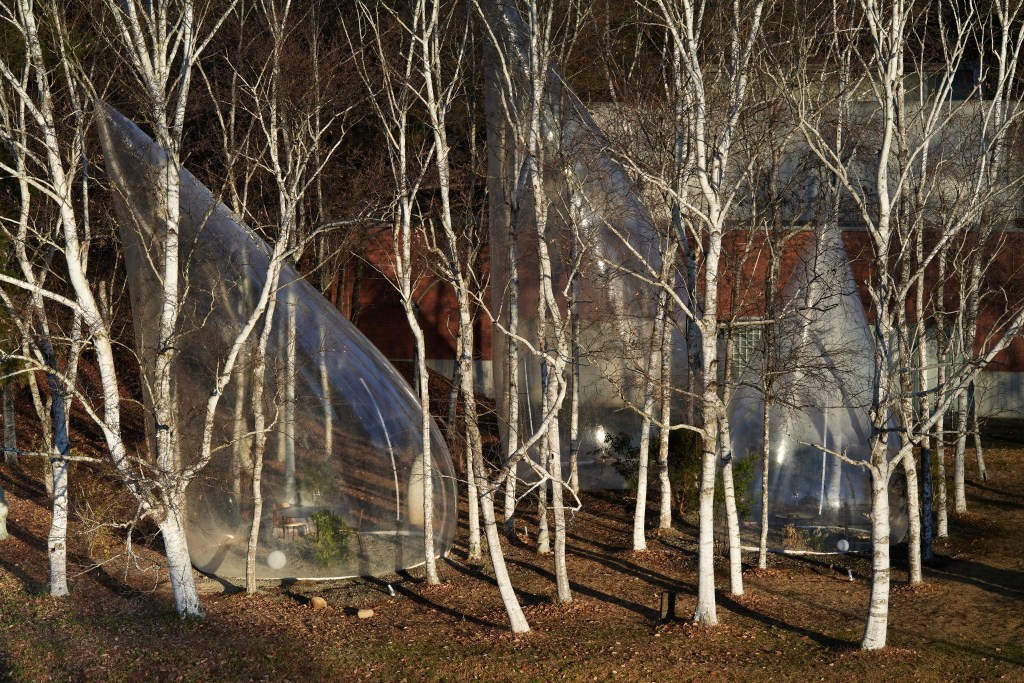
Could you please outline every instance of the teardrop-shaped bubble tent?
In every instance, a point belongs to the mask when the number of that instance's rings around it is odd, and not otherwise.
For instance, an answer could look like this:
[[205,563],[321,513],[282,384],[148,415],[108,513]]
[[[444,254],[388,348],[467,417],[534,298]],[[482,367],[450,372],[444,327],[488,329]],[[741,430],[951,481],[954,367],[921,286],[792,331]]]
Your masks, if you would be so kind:
[[[419,403],[405,381],[379,351],[291,266],[281,272],[263,376],[268,434],[261,488],[263,500],[256,574],[261,578],[332,578],[383,573],[422,564],[424,518]],[[271,250],[184,168],[180,173],[181,311],[175,342],[180,352],[173,370],[175,399],[180,418],[180,456],[186,467],[198,451],[206,402],[231,344],[255,307],[266,278]],[[229,578],[244,576],[247,542],[254,512],[252,479],[254,352],[260,324],[254,332],[219,403],[215,421],[213,458],[189,486],[187,496],[187,536],[193,564],[202,571]],[[164,151],[132,122],[105,104],[98,105],[98,120],[107,171],[114,182],[138,352],[142,362],[144,387],[152,382],[159,316],[164,204],[160,189],[167,164]],[[443,553],[450,547],[458,518],[452,460],[435,424],[431,440],[434,541],[436,552]],[[143,390],[148,409],[152,398]]]
[[[660,287],[649,282],[660,273],[663,235],[642,198],[640,188],[609,150],[610,145],[599,125],[554,64],[549,64],[540,123],[547,162],[544,170],[544,200],[548,205],[546,246],[555,293],[567,310],[571,273],[578,268],[579,418],[579,485],[584,489],[623,488],[628,484],[614,466],[606,439],[622,432],[636,440],[643,419],[633,406],[643,406],[647,377],[658,374],[661,365],[660,342],[655,336]],[[508,292],[515,283],[517,334],[534,341],[545,323],[537,314],[542,282],[532,189],[519,198],[509,191],[519,176],[524,142],[508,124],[509,117],[524,120],[529,115],[530,85],[529,27],[514,3],[497,0],[480,4],[491,42],[485,44],[485,108],[487,119],[491,308],[500,314],[493,327],[494,387],[508,387],[512,372],[519,372],[518,432],[527,437],[541,426],[546,369],[537,355],[523,351],[517,368],[509,367],[507,347],[513,307]],[[670,322],[672,365],[678,379],[686,369],[685,344]],[[567,397],[560,422],[563,473],[568,477],[570,440]],[[510,412],[507,397],[498,396],[497,407],[504,442]],[[521,465],[519,475],[530,482],[535,476],[531,468]],[[515,250],[517,270],[511,273],[507,256]],[[519,202],[514,229],[511,206]],[[680,283],[679,294],[685,300],[685,289]]]
[[[810,238],[781,296],[782,312],[770,334],[762,336],[730,400],[728,411],[732,450],[737,463],[747,462],[751,474],[746,494],[751,513],[743,528],[747,540],[758,539],[762,514],[762,470],[765,439],[765,376],[772,378],[768,392],[768,509],[769,547],[811,551],[864,550],[870,546],[871,478],[865,467],[841,461],[833,452],[845,453],[852,460],[867,461],[870,456],[869,408],[872,400],[874,357],[867,321],[845,249],[837,231],[828,229]],[[906,532],[905,494],[896,475],[890,487],[891,544],[901,542]],[[890,441],[890,455],[898,444],[894,435]]]

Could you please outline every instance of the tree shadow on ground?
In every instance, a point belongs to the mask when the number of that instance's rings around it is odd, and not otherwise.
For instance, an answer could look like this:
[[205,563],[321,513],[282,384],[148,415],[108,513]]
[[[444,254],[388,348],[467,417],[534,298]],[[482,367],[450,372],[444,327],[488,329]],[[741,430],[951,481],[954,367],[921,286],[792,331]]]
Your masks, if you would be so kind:
[[[165,608],[160,601],[156,600],[152,592],[141,590],[117,579],[105,570],[104,566],[84,554],[68,551],[67,558],[68,579],[74,591],[73,581],[76,577],[75,568],[81,569],[76,575],[87,575],[113,595],[143,602],[150,608],[160,611]],[[45,556],[48,552],[47,544],[45,540],[34,535],[28,529],[17,522],[8,521],[8,530],[11,536]],[[48,575],[41,578],[34,577],[12,563],[0,559],[0,564],[20,580],[29,592],[44,592],[50,584]],[[43,572],[48,572],[48,565],[43,565]]]
[[576,547],[572,547],[572,555],[584,558],[621,574],[641,580],[659,589],[678,591],[681,586],[685,587],[686,591],[696,595],[696,589],[690,584],[681,583],[678,578],[668,576],[623,558],[601,554]]
[[44,507],[46,498],[45,487],[41,482],[31,477],[25,468],[24,460],[17,466],[6,466],[2,469],[3,474],[0,478],[0,482],[8,494],[13,494],[20,498],[34,500]]
[[848,641],[837,638],[790,623],[751,608],[731,597],[726,595],[719,595],[717,599],[719,605],[736,614],[758,622],[767,626],[792,633],[802,637],[806,637],[823,646],[838,651],[855,649],[856,646]]
[[46,581],[38,579],[19,566],[5,559],[0,558],[0,568],[15,577],[24,587],[25,591],[31,594],[35,594],[42,593],[47,585]]
[[[643,617],[657,616],[657,610],[623,598],[614,596],[590,587],[574,582],[570,575],[570,587],[573,591],[596,600],[617,606],[635,613]],[[555,582],[555,577],[552,572],[537,565],[519,560],[508,560],[509,564],[528,570],[553,583]]]
[[[483,571],[483,568],[487,565],[465,565],[455,562],[447,561],[447,565],[451,568],[467,577],[479,580],[487,583],[497,589],[497,580]],[[546,597],[523,589],[514,587],[516,594],[522,602],[529,604],[538,604],[545,601]],[[510,562],[507,557],[506,563]]]
[[1003,569],[972,561],[941,558],[929,565],[929,573],[951,581],[967,584],[1006,598],[1024,601],[1024,571]]
[[988,493],[1001,498],[1011,500],[997,500],[990,498],[985,498],[981,497],[976,493],[972,496],[972,500],[985,505],[996,507],[1008,507],[1012,509],[1024,509],[1024,495],[1002,490],[997,488],[970,480],[966,480],[965,485],[971,489]]
[[502,625],[458,610],[431,599],[409,588],[405,582],[418,583],[422,586],[427,586],[424,582],[418,580],[411,576],[408,571],[403,570],[396,573],[403,578],[403,582],[390,584],[379,577],[362,577],[365,581],[385,591],[387,585],[391,585],[396,594],[406,597],[418,605],[448,616],[455,620],[464,621],[491,628],[500,628]]

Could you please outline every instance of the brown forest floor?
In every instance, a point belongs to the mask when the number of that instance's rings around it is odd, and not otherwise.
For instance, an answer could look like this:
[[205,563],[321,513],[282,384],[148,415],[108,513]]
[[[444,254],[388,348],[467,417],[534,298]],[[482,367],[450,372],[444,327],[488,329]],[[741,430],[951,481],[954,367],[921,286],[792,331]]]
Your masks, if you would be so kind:
[[[488,567],[465,563],[464,525],[450,559],[440,564],[444,585],[428,588],[419,571],[383,579],[268,586],[257,598],[228,592],[214,581],[200,577],[207,620],[183,623],[173,616],[167,582],[149,563],[160,561],[157,551],[143,547],[141,565],[127,570],[121,558],[97,568],[82,545],[74,548],[70,599],[48,598],[45,544],[48,517],[40,487],[22,472],[2,473],[10,504],[10,539],[0,544],[0,680],[518,680],[757,680],[930,681],[1024,679],[1024,449],[989,448],[990,482],[969,484],[970,514],[952,520],[952,538],[938,543],[939,561],[926,571],[926,585],[909,589],[903,568],[895,570],[887,652],[861,653],[857,648],[868,597],[867,561],[853,556],[823,561],[773,557],[769,571],[746,570],[746,596],[736,599],[719,592],[720,627],[707,629],[681,621],[661,626],[656,621],[660,591],[680,591],[679,613],[685,617],[695,605],[695,549],[693,519],[684,519],[641,554],[630,553],[631,502],[623,492],[588,494],[569,531],[569,565],[575,599],[569,606],[553,605],[552,558],[537,556],[522,538],[507,549],[513,579],[534,632],[524,636],[511,635]],[[312,595],[323,595],[330,607],[316,612],[306,604]],[[376,616],[360,621],[354,611],[373,606]],[[528,513],[518,524],[535,534],[534,516]],[[88,551],[97,558],[112,548],[98,542]],[[727,587],[727,574],[720,565],[719,587]],[[385,582],[391,582],[397,595],[390,598]]]

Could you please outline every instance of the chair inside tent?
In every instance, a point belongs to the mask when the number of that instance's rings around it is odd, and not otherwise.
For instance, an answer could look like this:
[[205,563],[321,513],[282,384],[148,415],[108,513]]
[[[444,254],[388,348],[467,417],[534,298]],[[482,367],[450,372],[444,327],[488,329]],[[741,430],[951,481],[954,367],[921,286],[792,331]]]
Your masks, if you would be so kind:
[[[742,529],[745,542],[758,540],[761,526],[765,404],[768,395],[767,477],[769,548],[806,551],[865,550],[870,547],[870,479],[866,468],[840,459],[834,453],[844,453],[849,460],[865,462],[869,459],[871,428],[869,420],[875,362],[867,321],[844,246],[837,231],[828,229],[811,237],[781,297],[781,314],[770,333],[763,336],[729,401],[728,412],[733,456],[750,475],[746,496],[751,512]],[[890,487],[891,543],[900,543],[906,531],[905,497],[896,474]],[[894,434],[889,441],[890,455],[897,444]],[[766,393],[764,377],[774,378]]]
[[[420,434],[420,405],[410,388],[380,352],[292,267],[285,265],[274,290],[276,302],[262,376],[265,388],[263,405],[252,405],[256,343],[263,321],[249,337],[215,414],[213,458],[187,489],[187,537],[193,564],[202,571],[225,577],[244,577],[247,541],[253,521],[253,435],[255,411],[262,410],[268,430],[261,489],[264,506],[259,522],[258,578],[327,578],[381,574],[424,562],[423,450]],[[207,400],[230,347],[254,310],[267,277],[271,249],[185,169],[180,172],[181,307],[174,342],[180,351],[172,371],[181,459],[187,467],[198,453]],[[165,204],[160,190],[167,163],[163,150],[131,121],[101,102],[97,111],[107,173],[113,179],[143,387],[152,385],[161,297]],[[450,547],[456,524],[456,498],[451,457],[435,425],[430,440],[435,551],[442,554]],[[148,418],[149,442],[153,444],[154,423]],[[142,391],[149,416],[152,396]]]

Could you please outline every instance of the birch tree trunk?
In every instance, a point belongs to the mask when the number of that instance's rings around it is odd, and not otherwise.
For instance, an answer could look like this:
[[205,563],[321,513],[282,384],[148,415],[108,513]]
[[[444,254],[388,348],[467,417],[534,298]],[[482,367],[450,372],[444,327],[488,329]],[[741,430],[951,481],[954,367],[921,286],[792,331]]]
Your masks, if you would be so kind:
[[[247,542],[245,586],[247,595],[255,595],[258,590],[256,571],[256,559],[263,515],[262,477],[265,453],[268,434],[264,404],[265,400],[265,384],[268,371],[266,360],[266,353],[272,331],[277,299],[276,293],[267,301],[264,313],[263,327],[252,354],[253,364],[252,374],[251,409],[253,413],[253,438],[250,467],[252,474],[252,492],[253,509],[249,537]],[[279,267],[280,259],[271,262],[271,271],[268,275],[265,288],[271,287],[275,289],[280,283]]]
[[771,413],[770,408],[771,404],[767,394],[762,407],[762,426],[764,437],[762,441],[761,466],[761,498],[760,531],[758,555],[758,567],[765,570],[767,566],[769,519],[769,476],[771,453],[770,445]]
[[495,516],[493,493],[496,487],[489,482],[485,472],[485,465],[481,452],[474,452],[473,473],[477,480],[477,489],[479,493],[483,528],[487,541],[488,550],[500,596],[509,619],[511,629],[513,633],[527,633],[530,628],[514,590],[508,571],[501,545],[501,541]]
[[[519,414],[520,410],[519,387],[519,370],[520,362],[517,338],[519,331],[518,221],[514,217],[509,223],[508,237],[509,243],[507,262],[508,274],[508,333],[505,351],[508,376],[501,390],[506,393],[508,422],[505,449],[506,457],[510,459],[519,447]],[[515,467],[510,467],[505,483],[504,498],[504,519],[505,533],[511,538],[515,536],[515,521],[517,473]]]
[[205,619],[205,613],[200,604],[195,584],[191,561],[185,535],[184,521],[182,514],[185,508],[184,501],[179,499],[168,505],[165,517],[158,523],[164,543],[175,608],[178,615],[184,618]]
[[976,397],[976,382],[973,380],[969,382],[967,390],[969,415],[971,420],[971,433],[974,444],[979,481],[988,482],[988,475],[980,433],[980,428]]
[[[549,483],[545,478],[537,486],[537,522],[538,526],[536,550],[538,554],[551,554],[551,546],[548,515],[548,501]],[[543,424],[540,428],[544,431],[539,450],[539,468],[543,471],[550,471],[551,447],[549,443],[550,431]],[[541,385],[542,405],[545,413],[548,407],[547,400],[548,373],[546,361],[541,360]]]
[[884,451],[872,455],[873,464],[882,461],[881,470],[876,469],[878,465],[872,464],[871,482],[872,496],[871,529],[872,553],[872,581],[868,615],[861,644],[863,649],[870,650],[883,648],[886,644],[890,579],[890,560],[889,535],[890,531],[888,490],[887,483],[889,475],[885,461],[887,457],[885,444],[876,438],[875,451]]
[[722,458],[723,489],[725,501],[730,568],[730,593],[734,596],[742,596],[744,592],[742,574],[742,552],[738,517],[732,467],[733,459],[731,451],[726,450],[731,442],[728,429],[728,423],[726,417],[720,417],[723,433],[720,439],[720,446],[725,452]]
[[580,339],[580,274],[576,265],[579,257],[577,240],[573,238],[570,249],[570,262],[576,270],[572,277],[569,302],[570,330],[570,379],[569,436],[570,442],[569,446],[570,466],[569,487],[577,495],[580,491],[578,463],[580,447],[579,419],[580,413],[580,356],[581,352]]
[[0,486],[0,541],[6,540],[9,536],[7,528],[7,519],[9,511],[9,507],[2,486]]
[[235,370],[235,375],[233,381],[235,389],[235,400],[232,409],[232,480],[231,489],[233,501],[233,514],[237,522],[241,522],[243,491],[243,482],[244,474],[251,468],[251,441],[247,434],[249,430],[248,418],[246,410],[249,384],[248,375],[252,370],[244,363],[237,363]]
[[439,585],[440,581],[436,566],[433,527],[433,470],[430,435],[431,419],[429,408],[428,370],[426,366],[424,336],[410,304],[406,312],[413,330],[415,345],[416,374],[421,405],[421,430],[420,435],[422,446],[420,482],[423,492],[423,531],[426,574],[428,585]]
[[284,450],[283,457],[285,465],[285,485],[284,500],[292,505],[298,505],[299,501],[296,485],[295,436],[296,367],[296,321],[297,311],[294,290],[288,286],[287,298],[285,366],[285,380],[283,408],[283,420]]
[[967,505],[965,484],[966,464],[966,444],[968,429],[968,404],[966,390],[961,390],[957,397],[957,406],[956,429],[957,439],[954,454],[953,486],[954,490],[954,511],[960,515],[967,511]]
[[11,467],[17,467],[18,463],[15,406],[13,387],[9,379],[2,385],[2,394],[4,429],[4,446],[5,452],[4,459],[6,464]]
[[655,402],[655,380],[653,373],[656,363],[660,367],[660,360],[656,355],[652,355],[648,363],[647,374],[645,381],[643,410],[639,446],[636,499],[633,523],[633,551],[637,552],[647,550],[645,530],[647,499],[649,454],[652,418]]
[[[482,559],[479,494],[473,465],[477,451],[483,452],[477,421],[473,366],[474,335],[471,305],[472,294],[469,289],[471,263],[463,267],[459,240],[455,232],[452,208],[447,113],[460,82],[462,53],[456,59],[455,71],[447,83],[442,72],[441,47],[442,29],[439,4],[435,2],[427,9],[422,1],[418,11],[424,17],[422,35],[422,73],[425,88],[425,101],[432,128],[439,189],[441,197],[441,220],[445,247],[437,251],[444,266],[443,270],[457,295],[459,318],[456,371],[463,397],[465,421],[468,522],[468,559],[475,562]],[[450,408],[450,424],[454,425],[454,402]],[[458,388],[453,385],[451,399],[456,399]]]
[[659,486],[660,490],[659,529],[670,529],[672,524],[672,489],[669,468],[669,459],[672,387],[671,383],[672,375],[672,331],[667,322],[667,308],[669,301],[667,294],[663,291],[659,294],[662,320],[659,344],[661,361],[659,389],[660,421],[658,461],[659,465]]
[[907,454],[902,459],[903,470],[906,477],[908,528],[908,553],[909,583],[918,584],[923,581],[922,570],[922,531],[920,502],[918,491],[918,478],[916,464],[912,454]]
[[51,523],[47,543],[50,571],[50,596],[63,597],[69,595],[67,580],[68,476],[69,437],[67,427],[65,392],[62,381],[56,376],[57,368],[48,336],[43,339],[43,349],[47,363],[51,371],[47,376],[49,385],[52,414],[52,426],[54,431],[53,454],[50,459],[50,464],[53,487]]
[[[945,311],[945,283],[947,259],[947,250],[943,249],[938,256],[937,286],[933,306],[936,312],[937,321],[935,326],[936,346],[936,385],[940,398],[947,390],[947,363],[949,351],[949,341],[946,328],[947,318]],[[933,426],[934,440],[934,454],[937,468],[936,497],[936,538],[948,538],[948,514],[945,435],[945,412],[944,408]]]
[[[703,438],[699,498],[698,595],[694,618],[696,622],[707,625],[717,624],[714,582],[714,489],[719,456],[722,452],[718,423],[725,412],[719,392],[717,350],[719,273],[724,229],[738,186],[727,174],[731,169],[730,155],[741,114],[745,111],[752,56],[760,40],[764,1],[756,0],[747,5],[737,2],[725,11],[724,22],[728,27],[729,47],[723,62],[715,67],[706,66],[702,35],[704,7],[689,0],[656,0],[652,5],[665,27],[678,68],[674,68],[676,97],[681,98],[692,149],[692,179],[699,192],[701,207],[685,206],[699,226],[695,231],[693,247],[703,248],[703,294],[698,312],[693,312],[690,317],[699,333],[701,358],[698,395],[701,403],[701,434]],[[715,85],[716,91],[726,93],[722,121],[712,120],[705,80],[713,68],[715,74],[725,74],[725,81]],[[731,579],[740,575],[737,554],[730,553]],[[681,169],[677,168],[674,184],[679,185]],[[688,244],[689,235],[680,234],[680,240]],[[683,201],[686,194],[676,193],[676,201]],[[677,149],[680,117],[677,108]]]

